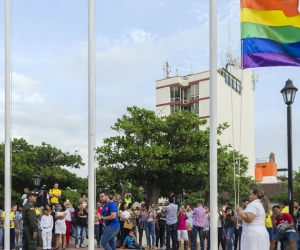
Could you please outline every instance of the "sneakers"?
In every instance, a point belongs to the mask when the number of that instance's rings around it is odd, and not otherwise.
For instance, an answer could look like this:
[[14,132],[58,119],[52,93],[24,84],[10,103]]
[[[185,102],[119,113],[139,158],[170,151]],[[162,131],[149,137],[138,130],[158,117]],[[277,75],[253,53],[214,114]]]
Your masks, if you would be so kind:
[[80,246],[81,248],[85,248],[85,247],[82,243]]
[[76,244],[75,248],[79,248],[78,244],[77,246]]

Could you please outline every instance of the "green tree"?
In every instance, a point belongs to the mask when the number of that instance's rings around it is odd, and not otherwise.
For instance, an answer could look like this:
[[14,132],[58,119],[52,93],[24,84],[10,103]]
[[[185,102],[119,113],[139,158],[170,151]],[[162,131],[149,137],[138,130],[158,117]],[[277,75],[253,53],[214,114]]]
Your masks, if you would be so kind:
[[[71,154],[68,152],[64,152],[43,142],[41,146],[36,146],[29,144],[24,138],[18,139],[14,138],[12,141],[12,161],[11,165],[12,171],[12,201],[20,203],[21,196],[24,187],[28,187],[32,190],[34,189],[33,182],[33,176],[38,172],[42,177],[41,185],[45,184],[48,188],[52,188],[54,182],[58,182],[62,190],[68,187],[76,189],[82,189],[85,182],[83,178],[79,178],[74,174],[68,171],[67,168],[78,168],[84,165],[81,156],[76,154]],[[4,142],[0,146],[0,179],[4,180]],[[0,183],[0,195],[4,194],[4,185]],[[85,191],[87,188],[86,184]]]
[[[206,120],[200,120],[195,112],[181,111],[165,117],[159,117],[152,111],[135,107],[130,107],[126,110],[130,113],[117,120],[112,129],[118,133],[118,135],[104,139],[104,145],[96,150],[98,157],[99,166],[113,168],[115,177],[119,181],[128,182],[145,188],[147,192],[148,202],[155,204],[160,196],[168,197],[170,193],[181,194],[183,189],[192,191],[204,190],[206,195],[206,202],[209,195],[209,129],[200,129],[198,128],[206,124]],[[223,146],[218,140],[218,164],[219,180],[219,187],[226,189],[233,190],[226,185],[232,185],[232,179],[230,175],[234,176],[230,144]],[[241,173],[235,172],[244,178],[248,163],[246,157],[241,155]],[[228,124],[221,124],[218,128],[218,133],[221,134],[223,130],[227,128]]]

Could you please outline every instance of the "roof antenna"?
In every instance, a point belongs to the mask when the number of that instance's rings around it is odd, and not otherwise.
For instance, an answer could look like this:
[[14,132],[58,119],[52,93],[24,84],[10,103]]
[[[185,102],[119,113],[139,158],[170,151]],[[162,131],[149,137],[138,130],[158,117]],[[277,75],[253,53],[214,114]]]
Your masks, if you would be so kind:
[[193,62],[192,53],[191,56],[191,74],[193,74]]
[[176,76],[178,76],[178,39],[179,35],[177,34],[176,44],[177,56],[177,63],[176,72]]
[[163,64],[164,76],[162,76],[166,79],[170,77],[171,69],[171,65],[170,67],[168,61],[164,61]]

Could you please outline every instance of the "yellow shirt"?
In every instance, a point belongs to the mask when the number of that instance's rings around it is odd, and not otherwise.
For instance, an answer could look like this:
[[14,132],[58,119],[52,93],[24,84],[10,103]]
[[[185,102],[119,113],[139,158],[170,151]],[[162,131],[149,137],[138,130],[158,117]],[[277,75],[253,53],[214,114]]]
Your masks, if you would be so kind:
[[281,212],[284,213],[289,213],[289,206],[285,206],[282,210]]
[[[14,221],[12,220],[15,220],[16,216],[15,218],[15,213],[14,212],[10,212],[10,217],[11,223],[10,224],[10,228],[14,228]],[[5,218],[5,212],[3,211],[1,215],[1,218]],[[3,222],[3,229],[4,227],[4,220]]]
[[38,209],[36,208],[35,207],[35,211],[37,218],[40,214],[40,213]]
[[[49,194],[61,195],[61,190],[59,189],[50,189]],[[50,198],[50,202],[56,204],[58,203],[58,197],[54,197],[54,196]]]
[[265,224],[266,228],[272,228],[273,226],[272,222],[273,216],[273,214],[271,210],[265,220]]

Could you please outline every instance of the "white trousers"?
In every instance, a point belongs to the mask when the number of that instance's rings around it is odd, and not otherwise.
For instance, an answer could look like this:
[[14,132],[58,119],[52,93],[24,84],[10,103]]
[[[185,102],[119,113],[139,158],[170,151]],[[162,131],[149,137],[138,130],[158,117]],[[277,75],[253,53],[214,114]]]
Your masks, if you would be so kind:
[[44,250],[47,249],[51,249],[52,233],[52,229],[51,231],[43,230],[42,229],[42,234],[43,248]]

